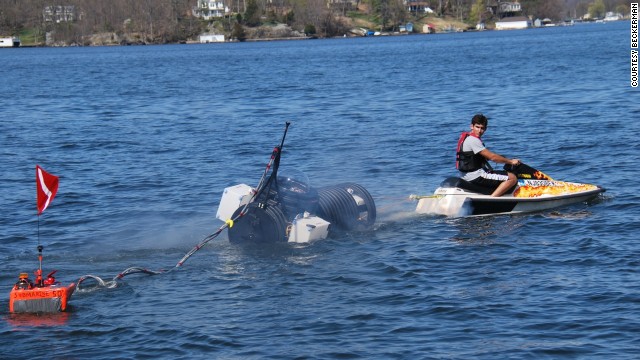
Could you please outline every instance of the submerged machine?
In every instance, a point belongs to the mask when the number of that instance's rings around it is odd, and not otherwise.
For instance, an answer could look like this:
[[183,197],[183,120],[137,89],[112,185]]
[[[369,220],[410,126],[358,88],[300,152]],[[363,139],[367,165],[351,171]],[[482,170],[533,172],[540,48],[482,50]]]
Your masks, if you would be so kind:
[[518,213],[539,211],[591,200],[606,190],[596,185],[561,181],[555,181],[547,175],[527,165],[523,164],[514,169],[509,169],[515,172],[519,183],[508,193],[499,197],[494,197],[490,195],[492,191],[473,184],[456,177],[451,177],[444,180],[432,195],[422,196],[412,195],[409,197],[417,201],[416,213],[450,216],[454,217],[511,213]]
[[284,140],[290,123],[286,123],[284,134],[280,145],[274,148],[270,161],[257,187],[241,184],[226,188],[223,193],[216,216],[228,224],[228,237],[231,242],[244,242],[267,243],[282,242],[305,243],[326,238],[333,233],[344,231],[366,231],[373,227],[376,217],[376,209],[374,200],[365,188],[355,183],[345,183],[317,188],[311,187],[307,176],[300,172],[278,173]]

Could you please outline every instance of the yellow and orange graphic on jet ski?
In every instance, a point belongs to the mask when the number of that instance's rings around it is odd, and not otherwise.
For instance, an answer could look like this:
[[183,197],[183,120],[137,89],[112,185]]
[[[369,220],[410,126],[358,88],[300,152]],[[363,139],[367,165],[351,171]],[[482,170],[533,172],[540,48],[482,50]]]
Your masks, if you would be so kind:
[[513,197],[526,198],[538,197],[546,195],[561,195],[594,190],[598,188],[596,185],[558,181],[536,180],[519,180],[519,187],[513,192]]

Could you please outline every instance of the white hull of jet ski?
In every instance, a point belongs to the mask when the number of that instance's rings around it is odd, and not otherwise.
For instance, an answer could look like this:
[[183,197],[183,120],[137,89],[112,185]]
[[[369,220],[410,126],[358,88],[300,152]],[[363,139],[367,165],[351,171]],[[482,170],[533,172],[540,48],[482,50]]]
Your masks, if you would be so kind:
[[[436,189],[433,195],[427,196],[414,196],[418,201],[416,212],[422,214],[443,215],[453,217],[501,214],[510,214],[541,211],[587,201],[594,199],[606,189],[593,185],[576,183],[556,182],[546,182],[551,184],[547,188],[557,187],[561,185],[572,188],[572,192],[566,192],[555,191],[559,194],[546,194],[542,190],[539,195],[530,197],[514,196],[518,191],[500,197],[496,197],[471,191],[457,186],[442,186]],[[539,180],[529,180],[529,182],[520,181],[519,187]],[[442,183],[456,184],[449,179]]]

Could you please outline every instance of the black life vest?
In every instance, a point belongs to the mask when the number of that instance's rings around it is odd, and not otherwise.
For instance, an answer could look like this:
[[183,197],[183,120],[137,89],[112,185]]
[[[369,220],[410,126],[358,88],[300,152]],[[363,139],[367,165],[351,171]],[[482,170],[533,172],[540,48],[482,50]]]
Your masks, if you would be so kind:
[[474,154],[473,151],[462,151],[464,141],[470,136],[477,137],[470,132],[463,132],[460,137],[458,143],[456,153],[456,167],[459,171],[466,172],[470,172],[489,167],[488,163],[484,157],[478,153],[479,154]]

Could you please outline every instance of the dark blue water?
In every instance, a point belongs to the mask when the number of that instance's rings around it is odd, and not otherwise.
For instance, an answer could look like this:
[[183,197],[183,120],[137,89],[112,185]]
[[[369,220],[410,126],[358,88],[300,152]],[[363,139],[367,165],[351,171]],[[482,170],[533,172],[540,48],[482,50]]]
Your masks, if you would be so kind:
[[[629,86],[629,22],[520,31],[258,43],[128,47],[3,49],[0,53],[1,82],[0,159],[0,225],[1,297],[0,352],[4,358],[100,359],[131,358],[399,358],[507,359],[512,358],[637,358],[640,348],[640,244],[635,233],[640,225],[637,124],[640,113],[638,90]],[[59,195],[40,218],[40,241],[44,246],[44,271],[58,269],[58,279],[67,284],[89,273],[109,280],[129,266],[169,269],[190,249],[222,224],[214,217],[223,188],[240,183],[256,185],[274,147],[280,141],[285,121],[291,121],[281,168],[305,171],[315,187],[353,180],[370,190],[380,213],[374,231],[338,237],[303,246],[241,247],[228,243],[225,233],[192,256],[180,270],[157,276],[131,275],[116,288],[75,293],[68,314],[34,317],[8,315],[8,294],[19,272],[35,270],[38,227],[35,203],[35,164],[60,177]],[[477,111],[492,118],[484,140],[493,151],[521,159],[559,180],[595,183],[608,189],[604,196],[590,203],[530,215],[455,219],[413,215],[409,194],[430,194],[444,177],[454,173],[454,143]]]

